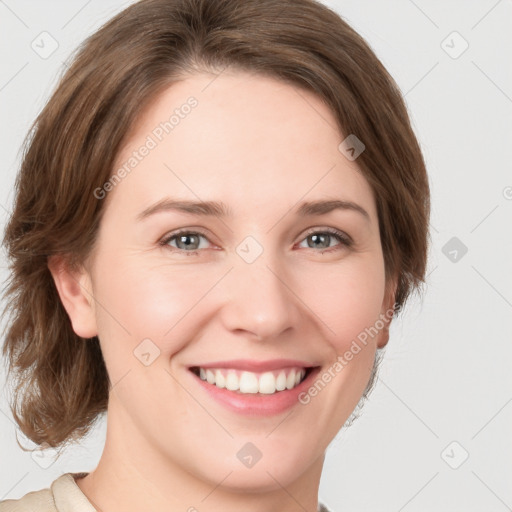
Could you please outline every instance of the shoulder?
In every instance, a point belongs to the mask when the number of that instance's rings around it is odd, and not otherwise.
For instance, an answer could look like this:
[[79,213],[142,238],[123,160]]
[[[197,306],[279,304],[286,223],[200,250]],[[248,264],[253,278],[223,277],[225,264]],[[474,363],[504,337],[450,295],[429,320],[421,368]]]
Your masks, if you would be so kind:
[[65,473],[52,482],[51,487],[29,492],[20,498],[0,501],[0,512],[60,512],[61,508],[59,502],[62,504],[75,494],[81,493],[73,477],[84,473],[72,474],[74,473]]
[[56,512],[53,496],[50,488],[46,488],[39,490],[30,492],[18,499],[9,499],[0,501],[0,512]]

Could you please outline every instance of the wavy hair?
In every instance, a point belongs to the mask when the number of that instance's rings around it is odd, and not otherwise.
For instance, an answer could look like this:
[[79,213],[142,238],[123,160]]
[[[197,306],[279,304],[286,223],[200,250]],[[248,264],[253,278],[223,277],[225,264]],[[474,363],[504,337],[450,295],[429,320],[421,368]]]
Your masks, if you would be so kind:
[[71,266],[83,264],[94,248],[105,203],[93,193],[110,178],[115,160],[129,132],[152,99],[178,79],[202,71],[217,73],[227,67],[269,76],[313,92],[329,106],[336,118],[342,138],[354,133],[366,146],[356,163],[374,191],[387,280],[396,277],[398,285],[395,298],[398,308],[424,283],[427,258],[430,205],[429,186],[425,163],[399,88],[365,40],[334,11],[315,0],[142,0],[126,8],[84,41],[73,54],[72,61],[24,140],[21,166],[16,177],[14,206],[3,235],[11,270],[4,290],[5,314],[9,316],[2,351],[9,364],[8,373],[14,384],[11,411],[22,432],[35,443],[55,447],[84,437],[100,414],[107,410],[110,383],[97,337],[86,340],[75,334],[47,266],[50,255],[65,254]]

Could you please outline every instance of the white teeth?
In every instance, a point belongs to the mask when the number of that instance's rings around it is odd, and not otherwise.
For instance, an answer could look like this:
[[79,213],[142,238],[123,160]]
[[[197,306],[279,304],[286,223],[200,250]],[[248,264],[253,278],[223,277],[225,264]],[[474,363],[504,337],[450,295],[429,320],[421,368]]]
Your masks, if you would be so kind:
[[215,385],[220,388],[224,388],[226,385],[226,380],[224,376],[220,370],[216,370],[215,375]]
[[286,381],[287,381],[285,372],[283,371],[281,371],[276,381],[276,389],[279,391],[286,389]]
[[200,378],[220,388],[225,388],[231,391],[238,391],[244,394],[253,394],[257,393],[266,394],[273,394],[277,392],[296,387],[304,378],[306,371],[304,368],[289,369],[276,372],[271,371],[260,374],[246,371],[240,372],[229,369],[207,369],[199,368],[199,374]]
[[276,380],[272,372],[266,372],[260,376],[259,383],[259,392],[265,394],[273,394],[276,390],[277,387]]
[[215,375],[211,370],[207,369],[206,372],[206,379],[208,383],[213,384],[215,381]]
[[239,389],[239,380],[236,374],[231,372],[227,374],[226,383],[226,387],[228,390],[235,391]]
[[286,388],[288,389],[292,389],[295,385],[295,372],[291,371],[289,374],[286,381]]
[[245,393],[259,393],[259,384],[257,376],[253,373],[244,371],[239,380],[239,388],[240,392]]

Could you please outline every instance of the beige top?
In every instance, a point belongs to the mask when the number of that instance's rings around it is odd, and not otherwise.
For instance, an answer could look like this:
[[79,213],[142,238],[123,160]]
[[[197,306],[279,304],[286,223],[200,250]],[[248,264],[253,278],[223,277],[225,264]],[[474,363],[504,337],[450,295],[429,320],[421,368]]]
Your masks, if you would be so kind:
[[[9,499],[0,501],[0,512],[96,512],[96,510],[92,505],[76,483],[75,478],[80,478],[85,476],[89,473],[65,473],[52,482],[51,487],[35,491],[30,492],[18,499]],[[330,510],[323,504],[319,503],[318,512],[330,512]]]
[[18,499],[9,499],[0,501],[0,512],[96,512],[96,510],[89,501],[75,482],[75,478],[81,478],[88,473],[65,473],[52,482],[51,487],[35,491],[30,492]]

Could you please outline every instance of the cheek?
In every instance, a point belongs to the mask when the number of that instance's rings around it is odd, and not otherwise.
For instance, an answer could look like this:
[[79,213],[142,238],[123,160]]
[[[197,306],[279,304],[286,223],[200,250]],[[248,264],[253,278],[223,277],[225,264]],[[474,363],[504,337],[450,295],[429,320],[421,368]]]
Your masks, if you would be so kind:
[[174,266],[154,265],[134,260],[130,260],[111,262],[105,261],[98,291],[99,302],[105,306],[98,309],[97,313],[100,335],[113,344],[119,345],[126,350],[127,345],[133,350],[143,339],[148,338],[156,344],[162,353],[171,354],[180,349],[180,341],[187,338],[184,329],[200,325],[201,319],[197,313],[201,300],[218,280],[219,272],[192,270],[193,265]]
[[[223,286],[218,280],[226,273],[224,268],[189,263],[165,265],[150,259],[142,264],[139,258],[121,260],[117,258],[103,258],[98,277],[98,300],[101,305],[97,314],[100,337],[130,354],[143,339],[148,338],[156,344],[162,353],[169,355],[179,351],[192,333],[200,331],[203,323],[207,323],[217,309],[218,304],[210,302],[215,294],[209,294],[216,285]],[[381,310],[384,290],[384,276],[383,259],[369,252],[365,254],[352,255],[335,263],[308,263],[287,269],[286,281],[297,296],[296,307],[300,309],[324,332],[326,339],[339,355],[361,332],[375,323]]]
[[338,353],[345,350],[358,335],[377,321],[382,308],[385,288],[385,280],[383,260],[377,257],[367,258],[360,257],[348,260],[337,267],[335,265],[312,272],[308,278],[304,279],[304,283],[314,283],[314,287],[303,285],[300,294],[304,301],[325,324],[323,329],[332,345],[336,348]]

